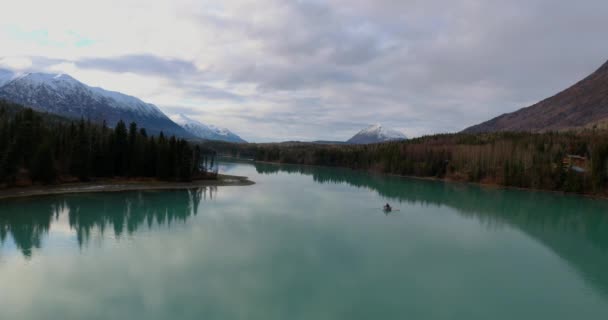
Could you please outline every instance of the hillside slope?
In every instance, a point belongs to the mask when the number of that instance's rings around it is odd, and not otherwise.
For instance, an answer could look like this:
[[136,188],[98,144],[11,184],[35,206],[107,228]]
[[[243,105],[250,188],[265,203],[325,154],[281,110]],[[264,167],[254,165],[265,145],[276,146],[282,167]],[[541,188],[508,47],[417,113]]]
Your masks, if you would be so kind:
[[588,126],[608,120],[608,61],[591,75],[567,89],[530,107],[524,108],[512,113],[505,114],[483,123],[467,128],[463,132],[470,133],[505,131],[529,131],[533,132],[556,131]]

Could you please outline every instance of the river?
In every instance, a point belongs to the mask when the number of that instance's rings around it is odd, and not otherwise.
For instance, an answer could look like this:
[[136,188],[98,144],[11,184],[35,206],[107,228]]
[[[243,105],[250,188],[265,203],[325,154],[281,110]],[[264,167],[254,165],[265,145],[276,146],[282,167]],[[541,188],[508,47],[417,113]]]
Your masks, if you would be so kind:
[[[257,184],[244,187],[209,187],[191,190],[77,194],[0,201],[0,319],[409,319],[608,319],[608,201],[559,194],[485,188],[476,186],[374,175],[343,169],[221,162],[222,173],[247,176]],[[388,201],[395,210],[387,214],[381,208]]]

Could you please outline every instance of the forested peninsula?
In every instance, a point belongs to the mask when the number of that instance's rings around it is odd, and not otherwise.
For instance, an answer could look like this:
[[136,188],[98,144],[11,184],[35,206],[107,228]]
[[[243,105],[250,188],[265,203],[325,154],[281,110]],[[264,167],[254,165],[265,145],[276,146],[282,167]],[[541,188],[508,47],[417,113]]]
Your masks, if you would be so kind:
[[210,169],[214,167],[215,155],[213,151],[174,136],[166,137],[162,132],[157,136],[148,135],[145,128],[139,128],[136,123],[127,124],[121,121],[112,129],[104,124],[96,124],[84,119],[74,120],[35,111],[16,104],[0,101],[0,187],[7,188],[80,183],[118,184],[134,186],[136,181],[141,185],[152,184],[158,187],[159,182],[174,183],[182,183],[203,180],[218,180],[217,172]]

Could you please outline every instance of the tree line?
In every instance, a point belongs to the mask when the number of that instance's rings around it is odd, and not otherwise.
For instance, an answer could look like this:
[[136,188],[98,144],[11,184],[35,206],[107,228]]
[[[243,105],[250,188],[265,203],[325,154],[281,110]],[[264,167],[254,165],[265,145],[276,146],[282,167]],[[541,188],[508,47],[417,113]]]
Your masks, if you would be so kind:
[[113,128],[83,120],[77,121],[40,113],[5,101],[0,101],[0,185],[10,186],[37,183],[52,183],[77,180],[86,182],[92,178],[115,177],[140,177],[155,178],[166,181],[189,181],[193,179],[208,177],[205,166],[200,165],[215,157],[210,151],[173,136],[167,137],[162,133],[157,137],[148,135],[145,128],[138,128],[136,123],[125,124],[122,120]]
[[[209,144],[218,151],[228,155],[252,158],[258,161],[311,165],[341,167],[399,175],[439,178],[449,180],[491,184],[516,187],[585,193],[602,193],[606,191],[608,163],[608,131],[588,130],[579,132],[515,133],[511,132],[501,133],[469,134],[462,133],[433,135],[404,141],[365,145],[327,145],[308,143],[287,143],[238,145]],[[582,158],[583,171],[576,171],[564,166],[564,161],[570,154]]]

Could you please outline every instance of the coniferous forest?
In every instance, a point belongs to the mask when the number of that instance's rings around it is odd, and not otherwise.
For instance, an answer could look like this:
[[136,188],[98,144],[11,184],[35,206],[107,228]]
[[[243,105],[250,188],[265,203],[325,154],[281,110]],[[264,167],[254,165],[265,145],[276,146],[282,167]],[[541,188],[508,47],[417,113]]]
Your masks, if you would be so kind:
[[0,101],[0,185],[8,186],[77,181],[87,181],[94,178],[153,178],[165,181],[186,181],[213,176],[206,173],[205,163],[212,162],[216,152],[227,155],[269,162],[342,167],[391,174],[493,184],[507,186],[584,193],[605,194],[608,181],[608,132],[594,129],[575,132],[458,134],[438,134],[404,141],[365,145],[331,145],[307,143],[235,144],[223,142],[208,142],[202,145],[193,145],[185,140],[172,137],[148,135],[145,128],[138,128],[137,124],[120,122],[113,128],[81,120],[76,121],[48,114],[43,114],[15,104]]
[[75,121],[47,114],[43,114],[15,104],[0,101],[0,185],[10,186],[40,183],[46,184],[70,181],[87,181],[93,178],[138,178],[142,177],[159,179],[165,181],[189,181],[193,179],[209,177],[201,163],[213,155],[197,146],[193,146],[185,140],[174,137],[166,137],[162,133],[156,137],[148,135],[145,128],[138,128],[136,123],[127,124],[121,121],[113,128],[83,120]]
[[397,175],[423,177],[515,187],[582,193],[605,194],[607,189],[608,175],[608,132],[590,129],[585,131],[573,132],[525,133],[442,134],[418,138],[405,141],[363,145],[331,145],[293,142],[286,143],[237,145],[207,142],[207,145],[228,156],[246,158],[267,162],[340,167]]

